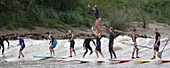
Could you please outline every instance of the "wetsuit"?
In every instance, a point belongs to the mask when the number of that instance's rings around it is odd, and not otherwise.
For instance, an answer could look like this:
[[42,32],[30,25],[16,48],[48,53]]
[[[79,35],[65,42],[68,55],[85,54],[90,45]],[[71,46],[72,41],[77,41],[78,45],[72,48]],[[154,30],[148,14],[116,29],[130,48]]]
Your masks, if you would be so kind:
[[9,47],[9,43],[8,39],[4,38],[1,37],[0,40],[0,50],[2,45],[2,54],[4,54],[4,48],[5,50],[4,46],[4,43],[2,42],[6,41],[8,43],[8,47]]
[[50,41],[51,39],[50,43],[52,43],[50,46],[50,48],[55,48],[57,44],[57,42],[53,36],[49,35]]
[[22,38],[20,38],[19,41],[19,45],[21,46],[20,51],[22,51],[25,47],[24,39]]
[[83,56],[84,58],[85,56],[88,51],[89,48],[90,52],[91,50],[90,55],[94,52],[93,51],[90,45],[90,41],[92,41],[95,45],[95,42],[90,38],[86,38],[83,44],[83,48],[84,46],[86,50]]
[[101,38],[97,36],[96,39],[96,50],[100,52],[101,54],[101,40],[100,42]]
[[113,54],[116,59],[116,55],[113,49],[114,39],[114,32],[110,32],[109,43],[109,50],[111,58],[112,58],[112,52]]
[[[154,46],[154,50],[159,51],[159,46],[160,46],[160,40],[158,41],[158,43],[157,43],[158,37],[161,37],[160,33],[157,32],[155,34],[157,35],[155,36],[156,40],[155,40],[155,46]],[[157,44],[156,43],[157,43]]]
[[70,43],[70,47],[73,48],[74,48],[74,44],[75,44],[73,37],[73,34],[69,34],[68,38],[71,40]]

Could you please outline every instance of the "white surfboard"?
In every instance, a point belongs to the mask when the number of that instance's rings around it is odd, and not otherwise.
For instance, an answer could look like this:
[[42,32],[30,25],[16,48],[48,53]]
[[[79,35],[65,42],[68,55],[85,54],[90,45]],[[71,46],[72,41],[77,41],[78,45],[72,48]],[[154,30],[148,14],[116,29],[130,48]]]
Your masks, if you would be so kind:
[[80,58],[75,58],[74,61],[81,63],[87,63],[95,61],[92,59]]

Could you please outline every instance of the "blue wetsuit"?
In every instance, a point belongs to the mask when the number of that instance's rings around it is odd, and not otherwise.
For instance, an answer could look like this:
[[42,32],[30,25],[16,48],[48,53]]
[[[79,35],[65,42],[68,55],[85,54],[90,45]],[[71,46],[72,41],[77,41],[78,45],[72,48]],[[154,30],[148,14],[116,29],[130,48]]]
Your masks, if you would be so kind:
[[20,51],[22,51],[25,47],[24,39],[22,38],[20,38],[19,41],[19,45],[21,46]]

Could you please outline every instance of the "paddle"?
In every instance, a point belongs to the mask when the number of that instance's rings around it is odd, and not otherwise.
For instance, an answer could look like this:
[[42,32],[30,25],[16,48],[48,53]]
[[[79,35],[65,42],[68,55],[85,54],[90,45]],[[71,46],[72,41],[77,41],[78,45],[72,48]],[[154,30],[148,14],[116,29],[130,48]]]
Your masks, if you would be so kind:
[[[145,48],[152,49],[151,47],[144,46],[140,45],[137,45],[137,46]],[[135,44],[130,44],[133,45]]]
[[157,56],[161,59],[162,58],[162,54],[164,49],[168,43],[168,42],[170,39],[170,38],[169,38],[166,43],[162,50],[163,51],[158,52]]

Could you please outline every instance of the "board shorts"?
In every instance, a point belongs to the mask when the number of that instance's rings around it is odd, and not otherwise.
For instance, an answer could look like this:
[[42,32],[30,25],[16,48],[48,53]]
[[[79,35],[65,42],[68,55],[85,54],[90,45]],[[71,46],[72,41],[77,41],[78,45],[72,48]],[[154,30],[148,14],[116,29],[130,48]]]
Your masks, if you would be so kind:
[[22,51],[25,47],[25,45],[23,45],[22,47],[21,45],[20,51]]
[[161,45],[154,45],[154,50],[159,51],[159,46]]
[[70,41],[70,47],[73,48],[74,48],[75,41],[74,43],[74,41]]
[[55,48],[57,44],[57,41],[54,41],[53,44],[50,45],[50,48]]
[[137,48],[138,50],[138,48],[137,44],[135,47],[135,44],[133,50],[134,52]]

